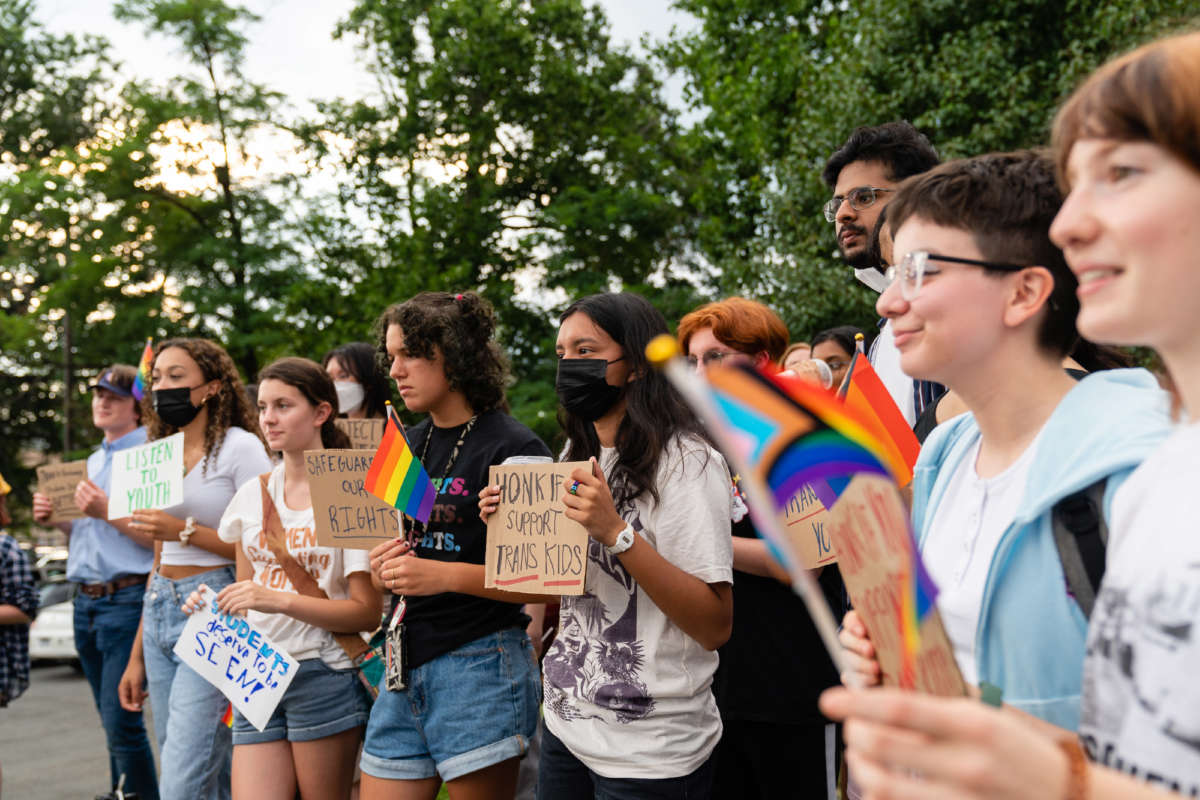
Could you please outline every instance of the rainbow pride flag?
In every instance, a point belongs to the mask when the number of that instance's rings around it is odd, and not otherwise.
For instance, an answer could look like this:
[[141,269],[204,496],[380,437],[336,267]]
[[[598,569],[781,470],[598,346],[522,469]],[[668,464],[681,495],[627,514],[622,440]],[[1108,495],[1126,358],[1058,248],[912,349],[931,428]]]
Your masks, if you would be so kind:
[[234,720],[233,717],[233,708],[232,703],[228,703],[226,709],[222,715],[221,722],[223,724],[228,728],[232,728]]
[[852,362],[839,392],[845,408],[870,429],[876,440],[886,451],[897,482],[900,486],[907,486],[913,478],[913,469],[920,451],[920,444],[907,421],[864,354],[858,353]]
[[151,384],[151,372],[153,360],[153,349],[151,345],[152,340],[148,336],[134,379],[131,390],[136,401],[141,402],[145,396],[147,389]]
[[397,419],[389,406],[383,437],[369,468],[364,484],[367,491],[419,522],[426,523],[430,517],[437,491],[418,458],[412,452]]

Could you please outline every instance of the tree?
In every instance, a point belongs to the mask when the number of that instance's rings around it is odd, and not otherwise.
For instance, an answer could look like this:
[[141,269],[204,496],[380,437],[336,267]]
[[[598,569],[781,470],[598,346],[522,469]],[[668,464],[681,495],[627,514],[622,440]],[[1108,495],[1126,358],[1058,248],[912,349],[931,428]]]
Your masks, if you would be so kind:
[[344,240],[335,254],[369,259],[375,270],[329,265],[337,289],[351,294],[354,307],[378,310],[424,289],[480,290],[496,305],[520,387],[514,397],[517,412],[544,434],[552,432],[552,325],[545,306],[614,285],[636,287],[661,298],[695,293],[672,269],[687,264],[680,199],[681,166],[675,117],[661,98],[659,83],[649,66],[622,49],[610,46],[603,12],[574,0],[436,0],[361,0],[338,32],[358,36],[379,84],[379,97],[356,103],[324,103],[325,120],[309,132],[324,159],[336,156],[334,142],[346,145],[341,161],[354,179],[342,188],[342,200],[371,232]]

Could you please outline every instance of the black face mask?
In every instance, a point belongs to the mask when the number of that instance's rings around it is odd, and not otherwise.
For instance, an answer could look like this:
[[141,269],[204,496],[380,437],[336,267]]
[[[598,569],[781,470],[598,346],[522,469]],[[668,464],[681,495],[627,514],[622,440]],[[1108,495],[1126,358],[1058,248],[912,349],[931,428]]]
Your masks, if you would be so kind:
[[192,405],[190,398],[191,392],[195,389],[182,387],[172,389],[152,390],[154,412],[167,424],[176,428],[183,428],[192,421],[200,411],[200,407]]
[[624,359],[621,357],[610,362],[603,359],[559,359],[555,388],[560,402],[567,412],[588,422],[594,422],[611,409],[622,393],[622,388],[606,382],[607,365]]

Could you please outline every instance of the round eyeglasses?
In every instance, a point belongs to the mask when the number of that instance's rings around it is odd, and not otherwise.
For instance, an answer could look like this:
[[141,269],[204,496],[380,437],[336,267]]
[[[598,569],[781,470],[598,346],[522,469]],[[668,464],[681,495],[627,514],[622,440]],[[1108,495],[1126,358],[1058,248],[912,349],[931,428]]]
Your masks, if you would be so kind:
[[710,368],[715,365],[721,364],[726,358],[745,354],[737,352],[711,350],[704,353],[698,358],[692,355],[687,356],[686,361],[690,369],[695,370],[701,362],[706,369]]
[[852,209],[859,211],[866,209],[876,202],[878,193],[885,192],[894,192],[894,189],[866,186],[853,188],[845,195],[834,195],[823,207],[824,216],[828,222],[835,222],[839,208],[844,201],[848,201]]
[[921,289],[924,276],[938,274],[940,270],[928,267],[928,262],[935,261],[972,265],[1000,271],[1013,272],[1026,269],[1027,265],[988,261],[935,254],[924,251],[914,251],[905,255],[898,264],[888,267],[884,274],[889,286],[899,278],[902,297],[907,301],[912,301],[917,297]]

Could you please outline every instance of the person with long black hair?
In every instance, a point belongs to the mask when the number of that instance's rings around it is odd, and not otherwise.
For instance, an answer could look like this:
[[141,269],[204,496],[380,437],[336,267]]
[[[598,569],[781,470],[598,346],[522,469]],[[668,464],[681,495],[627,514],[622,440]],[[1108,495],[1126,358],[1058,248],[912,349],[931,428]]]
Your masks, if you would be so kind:
[[375,347],[365,342],[352,342],[334,348],[324,355],[322,366],[333,381],[337,392],[338,404],[335,414],[351,419],[382,419],[386,413],[386,404],[390,397],[387,377],[379,364]]
[[[721,721],[710,687],[718,659],[716,651],[729,637],[732,625],[731,478],[723,457],[709,444],[701,424],[663,375],[651,368],[644,354],[648,341],[669,330],[662,315],[646,300],[630,293],[605,293],[578,299],[561,315],[556,350],[559,362],[556,386],[568,440],[564,460],[591,462],[591,470],[575,470],[564,494],[565,516],[583,524],[590,536],[585,593],[562,599],[559,634],[544,660],[545,728],[539,775],[538,798],[710,797],[713,770],[713,751],[721,735]],[[485,512],[493,494],[480,499]]]

